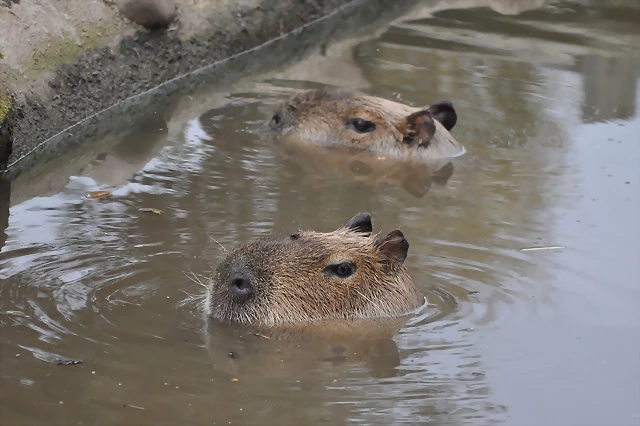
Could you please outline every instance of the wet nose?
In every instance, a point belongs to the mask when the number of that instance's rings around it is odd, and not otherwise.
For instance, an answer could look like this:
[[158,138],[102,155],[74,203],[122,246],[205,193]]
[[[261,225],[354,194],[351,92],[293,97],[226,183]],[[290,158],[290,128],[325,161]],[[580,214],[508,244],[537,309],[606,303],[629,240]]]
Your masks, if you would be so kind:
[[283,125],[284,112],[282,108],[280,108],[275,111],[269,123],[269,125],[272,130],[276,130],[280,129]]
[[291,125],[294,118],[295,109],[296,108],[289,104],[280,107],[275,111],[269,123],[270,128],[275,131],[281,130]]
[[249,277],[244,274],[234,274],[231,278],[230,283],[230,287],[232,292],[238,297],[243,298],[247,298],[253,294],[254,288]]

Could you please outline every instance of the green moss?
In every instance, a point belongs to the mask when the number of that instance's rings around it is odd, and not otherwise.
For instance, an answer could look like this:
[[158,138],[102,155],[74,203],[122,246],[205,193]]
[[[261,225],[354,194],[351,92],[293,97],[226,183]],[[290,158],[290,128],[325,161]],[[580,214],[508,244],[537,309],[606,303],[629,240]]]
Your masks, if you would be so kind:
[[12,108],[12,100],[10,94],[1,94],[0,92],[0,124],[2,124]]
[[78,45],[75,40],[70,37],[66,38],[62,37],[51,39],[48,43],[48,47],[44,49],[42,53],[35,53],[25,65],[27,72],[23,75],[29,79],[37,78],[43,72],[49,71],[58,65],[66,63],[71,63],[76,56],[82,52],[101,45],[112,38],[117,29],[117,24],[105,24],[93,26],[89,31],[80,31],[82,45]]

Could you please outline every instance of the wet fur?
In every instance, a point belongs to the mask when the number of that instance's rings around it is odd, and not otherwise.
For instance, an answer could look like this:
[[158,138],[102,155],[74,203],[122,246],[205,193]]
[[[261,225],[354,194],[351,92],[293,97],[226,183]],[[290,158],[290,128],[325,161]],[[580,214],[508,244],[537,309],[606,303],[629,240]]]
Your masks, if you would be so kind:
[[[268,236],[255,239],[231,251],[218,266],[210,283],[206,303],[206,312],[212,318],[227,322],[235,322],[260,326],[287,325],[330,320],[347,320],[400,317],[418,308],[424,303],[424,297],[416,287],[403,264],[408,248],[408,244],[400,231],[394,231],[381,238],[365,230],[355,230],[359,225],[351,223],[349,227],[343,227],[328,233],[305,231],[281,237]],[[254,294],[248,303],[239,303],[234,300],[229,288],[230,277],[239,270],[250,276],[254,287]],[[323,270],[329,264],[335,264],[349,260],[357,265],[356,273],[346,279],[325,274]]]
[[[440,102],[428,107],[416,108],[381,98],[344,90],[321,89],[304,92],[281,105],[273,116],[279,115],[279,124],[275,125],[273,119],[270,125],[282,138],[293,139],[303,143],[314,143],[324,145],[339,144],[379,152],[391,157],[429,160],[459,156],[465,152],[464,148],[455,140],[449,131],[458,121],[453,105],[449,102]],[[361,134],[347,128],[345,124],[349,118],[360,118],[376,123],[376,128],[374,132]],[[413,140],[416,135],[420,136]]]

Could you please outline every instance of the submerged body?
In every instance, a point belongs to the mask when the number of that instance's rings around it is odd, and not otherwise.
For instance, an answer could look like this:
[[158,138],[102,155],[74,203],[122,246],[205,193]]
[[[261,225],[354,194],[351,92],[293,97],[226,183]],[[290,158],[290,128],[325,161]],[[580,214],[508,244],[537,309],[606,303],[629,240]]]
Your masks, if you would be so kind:
[[339,145],[378,152],[395,159],[429,160],[454,157],[464,154],[465,150],[453,137],[449,131],[454,127],[457,121],[457,115],[451,102],[443,101],[424,108],[415,108],[400,103],[361,93],[342,90],[321,89],[304,92],[287,101],[276,110],[269,124],[272,130],[283,140],[298,143],[330,146]]
[[334,181],[338,184],[342,184],[346,180],[350,180],[370,186],[388,185],[401,188],[413,197],[420,198],[424,197],[430,189],[432,184],[445,185],[453,173],[454,169],[451,159],[416,160],[412,159],[397,159],[389,158],[373,151],[337,146],[329,148],[312,144],[290,143],[284,143],[279,145],[286,158],[303,168],[312,175],[322,175],[325,179]]
[[409,244],[400,231],[395,230],[380,238],[372,234],[371,217],[367,214],[360,214],[351,219],[346,226],[329,233],[303,231],[280,237],[270,236],[254,239],[230,252],[217,267],[208,289],[206,308],[209,317],[222,321],[259,326],[300,325],[319,322],[402,317],[423,305],[425,299],[412,280],[403,264],[406,258]]

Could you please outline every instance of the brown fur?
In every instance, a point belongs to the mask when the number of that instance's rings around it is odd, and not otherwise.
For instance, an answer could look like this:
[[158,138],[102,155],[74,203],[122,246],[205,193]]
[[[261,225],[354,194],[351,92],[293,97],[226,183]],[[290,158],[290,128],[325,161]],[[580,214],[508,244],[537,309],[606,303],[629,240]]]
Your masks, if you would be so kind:
[[[351,91],[322,89],[304,92],[286,102],[278,108],[271,120],[270,126],[283,140],[324,145],[336,144],[380,152],[394,158],[429,160],[440,158],[449,158],[461,155],[466,151],[449,132],[458,119],[453,106],[448,102],[440,102],[424,108],[416,108],[381,98]],[[361,119],[375,124],[375,130],[368,132],[357,132],[349,124],[352,119]]]
[[[208,316],[218,320],[261,326],[288,325],[330,320],[347,320],[400,317],[424,304],[424,297],[416,287],[403,264],[408,250],[408,243],[400,231],[396,230],[380,238],[371,234],[371,220],[369,215],[362,214],[354,217],[346,226],[329,233],[303,231],[282,237],[269,236],[255,239],[230,252],[217,268],[209,288],[206,308]],[[343,278],[333,272],[335,265],[346,263],[355,264],[355,273]],[[240,276],[250,284],[251,292],[239,296],[233,280]]]

